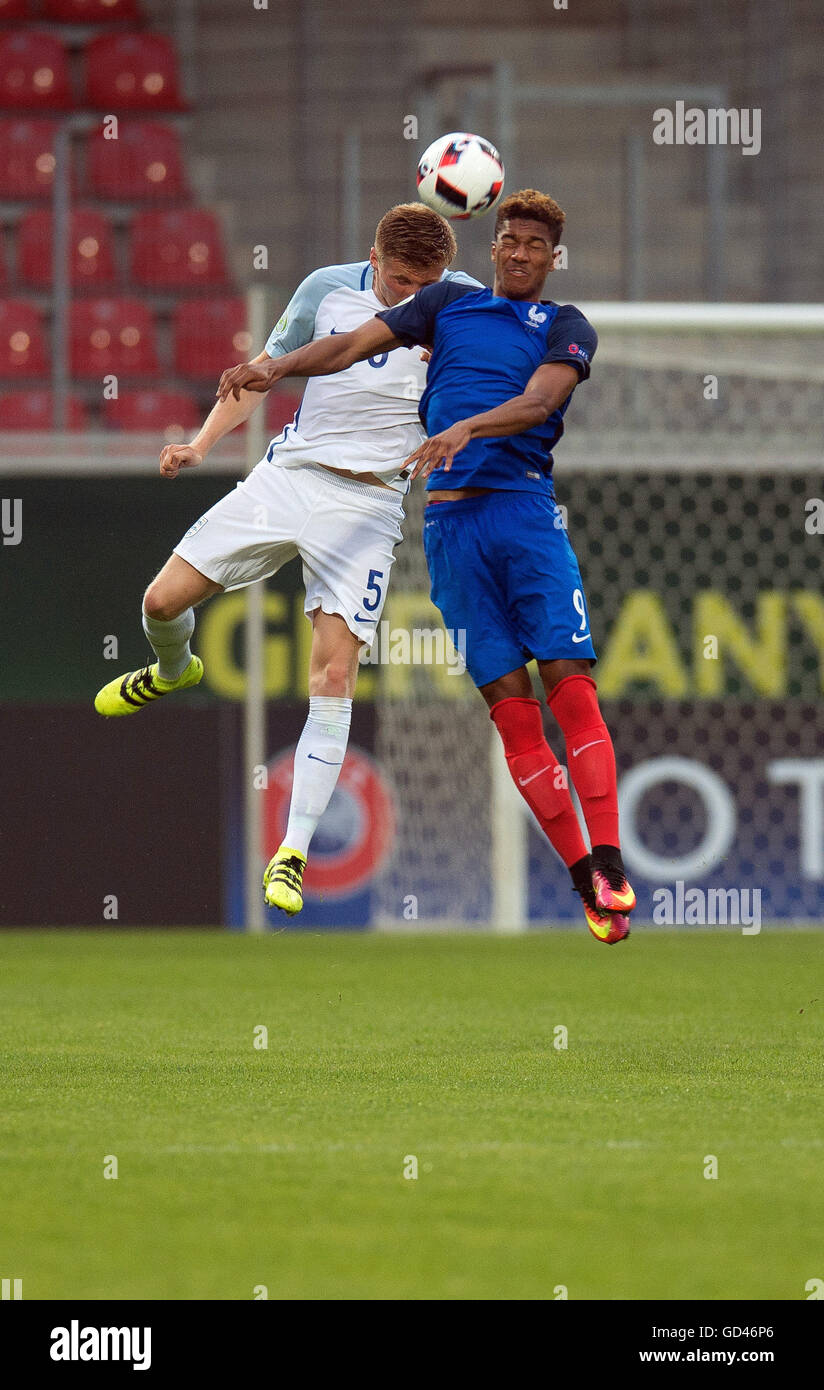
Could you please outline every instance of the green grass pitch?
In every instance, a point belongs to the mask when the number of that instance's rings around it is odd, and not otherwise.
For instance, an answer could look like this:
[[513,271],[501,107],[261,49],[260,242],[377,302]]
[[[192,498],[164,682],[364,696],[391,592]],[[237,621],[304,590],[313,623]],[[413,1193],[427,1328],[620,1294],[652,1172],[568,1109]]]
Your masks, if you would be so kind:
[[[804,1299],[807,1280],[824,1277],[820,1216],[822,1142],[820,1076],[824,1004],[824,935],[766,929],[756,938],[730,930],[637,933],[625,944],[607,950],[580,931],[501,938],[471,935],[394,937],[286,931],[260,938],[206,932],[26,931],[0,933],[0,1028],[2,1037],[0,1274],[23,1280],[23,1299],[252,1299],[263,1284],[270,1298],[552,1299],[562,1285],[571,1299]],[[268,1028],[268,1050],[252,1046],[259,1025]],[[103,1178],[106,1157],[117,1157],[118,1178]],[[566,1050],[554,1047],[558,1025],[569,1030]],[[717,1157],[718,1178],[704,1177],[707,1156]]]

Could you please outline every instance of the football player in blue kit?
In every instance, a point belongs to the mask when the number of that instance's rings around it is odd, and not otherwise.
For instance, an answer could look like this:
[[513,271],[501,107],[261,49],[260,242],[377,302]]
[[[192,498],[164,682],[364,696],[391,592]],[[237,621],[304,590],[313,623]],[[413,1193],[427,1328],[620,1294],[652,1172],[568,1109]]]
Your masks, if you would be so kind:
[[[427,478],[423,536],[434,600],[448,629],[465,634],[467,669],[490,709],[515,784],[568,869],[592,934],[607,945],[626,938],[635,897],[625,875],[620,848],[614,751],[590,672],[595,659],[581,574],[554,497],[552,451],[564,431],[564,416],[576,385],[588,377],[598,337],[578,308],[540,299],[566,219],[557,202],[534,189],[509,195],[498,208],[492,254],[495,281],[491,290],[453,281],[433,284],[347,333],[331,336],[267,363],[238,366],[223,374],[218,392],[222,399],[243,389],[264,391],[283,376],[329,374],[381,352],[420,344],[432,351],[419,414],[429,437],[406,459],[412,477]],[[541,704],[535,697],[525,662],[535,657],[547,701],[566,741],[569,773],[579,797],[591,844],[587,851],[563,771],[544,737]]]

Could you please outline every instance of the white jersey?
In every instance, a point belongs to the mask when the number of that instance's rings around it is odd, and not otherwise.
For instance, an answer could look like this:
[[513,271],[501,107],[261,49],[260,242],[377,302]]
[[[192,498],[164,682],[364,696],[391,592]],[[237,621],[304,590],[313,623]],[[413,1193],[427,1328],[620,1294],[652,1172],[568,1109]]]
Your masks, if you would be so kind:
[[[266,458],[270,462],[290,467],[313,463],[357,473],[372,473],[403,494],[408,490],[408,479],[401,472],[403,463],[425,438],[417,409],[425,386],[426,368],[420,347],[401,347],[357,363],[339,373],[309,378],[295,419],[270,443]],[[386,308],[372,291],[372,266],[369,261],[319,269],[303,280],[266,344],[266,354],[274,358],[332,334],[352,331]],[[470,276],[446,271],[444,277],[474,284]]]

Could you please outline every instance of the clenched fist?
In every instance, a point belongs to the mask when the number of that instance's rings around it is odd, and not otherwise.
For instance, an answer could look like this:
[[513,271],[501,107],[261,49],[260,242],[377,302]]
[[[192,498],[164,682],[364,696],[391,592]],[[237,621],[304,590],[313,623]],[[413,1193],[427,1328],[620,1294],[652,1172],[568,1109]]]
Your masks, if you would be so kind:
[[180,469],[195,467],[202,463],[202,456],[189,445],[181,444],[169,444],[164,447],[160,456],[160,472],[162,476],[170,478],[176,477]]

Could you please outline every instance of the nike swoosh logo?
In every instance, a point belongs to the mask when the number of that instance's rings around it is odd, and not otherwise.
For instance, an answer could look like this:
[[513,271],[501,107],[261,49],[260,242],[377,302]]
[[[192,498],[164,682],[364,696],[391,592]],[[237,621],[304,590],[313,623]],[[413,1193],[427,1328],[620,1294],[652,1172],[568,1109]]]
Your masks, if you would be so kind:
[[330,336],[333,335],[339,331],[334,327],[333,326],[330,330]]
[[525,779],[518,777],[519,785],[525,786],[547,771],[551,769],[551,765],[547,765],[546,767],[531,775]]
[[366,618],[359,614],[354,615],[354,621],[370,623],[375,623],[377,619]]
[[587,744],[576,750],[573,750],[573,757],[576,757],[588,748],[606,742],[603,740],[596,740]]
[[316,755],[309,754],[307,759],[313,759],[332,766],[341,766],[343,762],[331,762],[327,760],[321,758]]
[[573,643],[579,643],[590,639],[590,634],[588,632],[580,636],[573,634],[572,639]]

